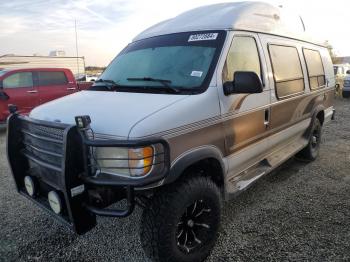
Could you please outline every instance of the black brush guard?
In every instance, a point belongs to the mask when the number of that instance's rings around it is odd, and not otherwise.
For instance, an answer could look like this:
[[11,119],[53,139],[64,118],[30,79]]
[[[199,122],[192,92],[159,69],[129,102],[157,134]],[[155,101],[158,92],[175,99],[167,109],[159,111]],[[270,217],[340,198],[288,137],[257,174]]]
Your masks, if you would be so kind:
[[[100,140],[90,139],[88,135],[74,125],[67,125],[60,123],[35,120],[15,113],[8,118],[7,128],[7,153],[8,159],[18,192],[34,202],[45,210],[51,215],[77,233],[82,234],[92,229],[96,224],[96,215],[116,217],[124,217],[131,214],[135,205],[134,187],[143,187],[161,180],[165,177],[169,170],[169,145],[165,140],[159,139],[135,140],[126,141],[114,140]],[[164,150],[156,155],[163,160],[153,164],[157,165],[157,172],[144,177],[135,179],[103,173],[95,174],[96,167],[90,157],[90,149],[98,147],[119,147],[136,148],[158,144]],[[116,190],[124,190],[127,203],[126,208],[121,210],[99,208],[90,203],[88,189],[90,187],[110,187]],[[47,193],[54,190],[62,196],[64,209],[62,213],[58,215],[53,212],[48,204]],[[24,177],[28,175],[35,178],[39,185],[39,193],[32,197],[27,194],[24,184]],[[83,188],[82,192],[74,193],[77,188]]]

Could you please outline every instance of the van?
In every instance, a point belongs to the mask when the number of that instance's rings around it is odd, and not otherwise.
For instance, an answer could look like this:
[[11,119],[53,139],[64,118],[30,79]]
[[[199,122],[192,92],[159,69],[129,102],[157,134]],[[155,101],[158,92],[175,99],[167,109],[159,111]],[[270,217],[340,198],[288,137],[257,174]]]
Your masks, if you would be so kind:
[[[315,160],[319,153],[324,125],[331,120],[334,114],[333,104],[335,81],[332,63],[327,48],[307,37],[298,15],[290,24],[284,17],[283,9],[259,2],[238,2],[200,7],[158,24],[139,34],[111,63],[90,89],[48,103],[33,110],[29,117],[18,115],[15,106],[11,107],[12,114],[8,121],[8,158],[19,193],[36,203],[77,233],[82,234],[96,226],[96,216],[119,217],[129,216],[137,205],[143,209],[140,231],[141,245],[148,257],[155,261],[202,261],[208,256],[215,243],[219,229],[222,201],[232,199],[260,178],[275,169],[294,155],[309,161]],[[120,201],[120,206],[111,205]]]

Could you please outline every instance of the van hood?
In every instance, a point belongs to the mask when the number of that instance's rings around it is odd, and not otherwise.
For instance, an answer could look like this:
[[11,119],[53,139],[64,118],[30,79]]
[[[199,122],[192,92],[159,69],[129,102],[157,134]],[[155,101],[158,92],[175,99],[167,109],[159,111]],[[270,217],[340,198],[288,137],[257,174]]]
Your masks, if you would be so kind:
[[127,138],[132,127],[139,122],[151,115],[181,100],[185,99],[189,95],[175,95],[161,94],[116,92],[94,91],[83,91],[46,103],[36,108],[30,113],[30,117],[40,120],[59,122],[69,124],[75,124],[75,116],[84,115],[89,115],[92,121],[91,126],[96,134],[110,135],[114,137]]

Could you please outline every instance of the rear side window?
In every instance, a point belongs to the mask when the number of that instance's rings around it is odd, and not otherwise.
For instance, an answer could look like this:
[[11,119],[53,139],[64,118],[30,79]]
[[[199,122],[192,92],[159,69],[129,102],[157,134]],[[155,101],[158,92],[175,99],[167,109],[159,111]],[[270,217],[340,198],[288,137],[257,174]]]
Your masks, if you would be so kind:
[[269,51],[274,75],[276,92],[278,98],[284,98],[300,93],[304,91],[304,80],[299,55],[297,49],[294,47],[289,46],[273,45],[269,45]]
[[318,51],[304,48],[303,51],[307,67],[310,88],[313,90],[320,88],[325,86],[325,75],[321,57],[319,52]]
[[64,85],[68,82],[64,72],[38,72],[38,78],[39,86],[43,86],[60,85]]
[[233,76],[236,71],[252,71],[256,73],[261,78],[261,72],[259,55],[256,43],[254,37],[242,36],[237,36],[233,38],[231,45],[225,64],[223,71],[223,82],[233,81]]
[[27,87],[31,87],[33,86],[32,73],[30,72],[22,72],[18,73],[15,73],[7,77],[3,80],[3,87],[6,88],[14,88]]

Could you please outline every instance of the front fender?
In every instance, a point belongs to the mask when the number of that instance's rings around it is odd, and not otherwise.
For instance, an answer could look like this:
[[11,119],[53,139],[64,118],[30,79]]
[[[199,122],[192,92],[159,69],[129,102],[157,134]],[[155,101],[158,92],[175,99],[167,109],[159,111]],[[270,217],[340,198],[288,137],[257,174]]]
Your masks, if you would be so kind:
[[226,174],[227,169],[227,165],[226,165],[222,154],[218,148],[214,146],[209,145],[207,146],[203,146],[192,149],[185,152],[178,157],[172,162],[169,174],[166,178],[164,182],[169,183],[173,182],[181,176],[185,169],[194,164],[202,160],[209,159],[216,159],[220,164],[222,171],[223,175]]

